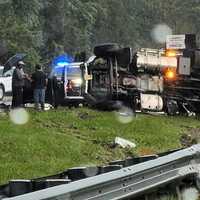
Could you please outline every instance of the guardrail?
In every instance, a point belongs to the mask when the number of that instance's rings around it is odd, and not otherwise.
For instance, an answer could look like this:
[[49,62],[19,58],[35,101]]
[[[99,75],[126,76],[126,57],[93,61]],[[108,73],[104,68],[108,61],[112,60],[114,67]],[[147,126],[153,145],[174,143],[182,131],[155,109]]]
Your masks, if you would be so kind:
[[[67,176],[63,180],[65,184],[17,196],[8,198],[0,198],[4,200],[116,200],[133,198],[150,192],[162,186],[178,181],[182,180],[187,177],[194,178],[198,185],[199,181],[200,163],[200,145],[195,145],[189,148],[170,153],[170,154],[159,157],[156,156],[144,157],[144,159],[149,160],[138,164],[135,164],[138,160],[143,158],[132,158],[121,161],[117,161],[110,163],[110,169],[114,165],[113,171],[101,174],[99,174],[99,168],[90,169],[89,177],[92,170],[93,177],[86,178],[67,183],[70,172],[79,172],[79,177],[81,172],[80,168],[73,168],[66,172]],[[59,178],[61,174],[55,176],[55,178]],[[29,182],[33,183],[33,180]]]

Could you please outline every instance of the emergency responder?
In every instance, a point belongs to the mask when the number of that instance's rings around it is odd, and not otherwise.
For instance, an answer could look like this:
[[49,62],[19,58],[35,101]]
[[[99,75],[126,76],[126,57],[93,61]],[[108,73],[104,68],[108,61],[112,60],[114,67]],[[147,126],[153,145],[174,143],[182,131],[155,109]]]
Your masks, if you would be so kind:
[[13,97],[12,102],[12,108],[23,107],[23,90],[25,74],[23,70],[23,66],[25,65],[23,61],[19,61],[17,64],[16,68],[14,70],[12,78],[12,93]]
[[36,69],[35,73],[33,73],[31,78],[33,82],[34,93],[34,97],[35,107],[37,110],[40,110],[40,103],[41,105],[41,109],[44,110],[45,102],[45,91],[47,84],[47,79],[46,75],[42,70],[41,66],[37,64],[35,68]]

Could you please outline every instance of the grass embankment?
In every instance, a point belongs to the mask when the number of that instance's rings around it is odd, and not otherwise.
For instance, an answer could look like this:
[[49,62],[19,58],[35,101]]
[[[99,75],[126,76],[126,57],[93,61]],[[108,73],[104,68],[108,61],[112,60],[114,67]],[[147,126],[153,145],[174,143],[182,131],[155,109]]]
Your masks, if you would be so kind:
[[30,115],[30,119],[28,123],[24,125],[15,125],[9,119],[8,115],[0,116],[0,183],[4,183],[11,179],[31,178],[53,174],[64,170],[70,167],[100,164],[104,164],[112,160],[124,158],[131,153],[119,148],[111,148],[109,144],[111,144],[116,136],[122,137],[130,140],[136,143],[137,147],[131,152],[142,155],[165,151],[171,149],[180,147],[179,137],[187,127],[192,127],[196,128],[200,127],[199,121],[191,118],[181,117],[152,116],[148,115],[138,115],[131,123],[125,124],[120,123],[116,118],[114,112],[101,112],[85,108],[75,109],[67,109],[63,108],[46,112],[41,112],[29,111]]

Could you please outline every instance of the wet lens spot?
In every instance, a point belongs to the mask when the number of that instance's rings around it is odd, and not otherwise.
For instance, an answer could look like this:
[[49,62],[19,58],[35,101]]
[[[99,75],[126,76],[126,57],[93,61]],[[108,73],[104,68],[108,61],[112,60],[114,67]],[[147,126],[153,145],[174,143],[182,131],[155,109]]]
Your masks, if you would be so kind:
[[27,123],[29,119],[29,115],[27,111],[23,108],[16,108],[18,109],[14,109],[10,111],[9,115],[10,119],[13,123],[18,125],[22,125]]
[[164,24],[159,24],[155,26],[154,27],[152,30],[151,35],[153,39],[156,43],[165,43],[166,41],[166,39],[167,35],[171,35],[172,34],[172,30],[168,25]]
[[117,119],[120,123],[126,124],[131,122],[133,119],[135,115],[132,109],[131,109],[127,107],[121,107],[117,112],[116,110],[115,115]]

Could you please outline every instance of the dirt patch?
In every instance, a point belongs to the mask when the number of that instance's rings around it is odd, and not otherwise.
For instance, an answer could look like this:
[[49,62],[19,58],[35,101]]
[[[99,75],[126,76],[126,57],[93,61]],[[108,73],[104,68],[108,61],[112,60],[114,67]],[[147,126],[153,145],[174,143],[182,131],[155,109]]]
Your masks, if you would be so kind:
[[140,155],[138,156],[143,156],[156,154],[156,153],[153,149],[145,147],[143,148],[141,148],[138,153]]

